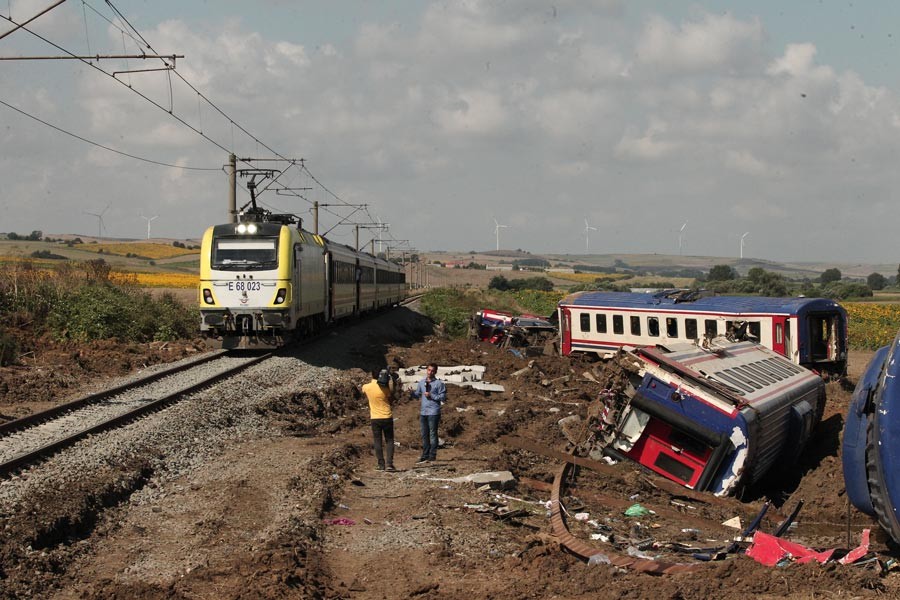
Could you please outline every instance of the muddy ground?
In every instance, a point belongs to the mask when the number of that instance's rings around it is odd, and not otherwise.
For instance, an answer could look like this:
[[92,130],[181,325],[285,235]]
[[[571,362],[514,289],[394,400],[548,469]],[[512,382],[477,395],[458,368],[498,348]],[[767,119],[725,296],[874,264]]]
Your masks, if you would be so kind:
[[[435,338],[430,324],[412,311],[400,309],[291,352],[300,361],[342,369],[342,380],[316,389],[287,389],[261,413],[271,425],[271,435],[224,441],[218,455],[173,478],[141,477],[141,456],[100,470],[83,484],[46,496],[51,505],[0,516],[0,597],[113,598],[667,598],[860,598],[895,596],[900,588],[900,572],[878,567],[894,557],[876,523],[847,506],[840,461],[840,436],[850,391],[869,354],[852,356],[850,384],[829,383],[827,411],[811,445],[801,458],[737,500],[675,497],[654,485],[658,479],[622,462],[610,476],[581,469],[564,499],[572,532],[611,556],[633,552],[697,566],[692,573],[656,576],[602,564],[590,565],[563,551],[551,534],[545,502],[559,461],[503,444],[501,437],[512,433],[556,451],[568,448],[559,420],[570,415],[582,415],[599,389],[580,375],[595,364],[553,356],[518,357],[483,343]],[[451,386],[441,425],[442,448],[436,463],[416,467],[419,450],[417,403],[404,398],[396,408],[396,474],[374,470],[366,406],[358,391],[368,369],[387,363],[405,367],[433,361],[442,365],[485,364],[487,380],[505,386],[505,392],[488,394]],[[50,350],[19,366],[0,370],[0,414],[4,420],[65,399],[134,367],[196,353],[195,344],[143,348],[110,344]],[[669,549],[675,543],[709,548],[727,544],[736,533],[720,523],[737,515],[747,525],[767,498],[775,502],[761,529],[769,532],[802,498],[806,503],[788,539],[817,548],[854,547],[863,528],[872,528],[875,560],[856,566],[794,565],[766,568],[738,552],[716,562],[701,563]],[[518,480],[515,487],[499,492],[452,480],[466,474],[509,469]],[[98,499],[94,490],[119,480],[129,480],[128,493]],[[625,517],[624,509],[636,503],[656,512],[640,518]],[[582,511],[599,526],[573,518]],[[64,535],[69,522],[78,535]],[[589,539],[600,532],[610,541]]]

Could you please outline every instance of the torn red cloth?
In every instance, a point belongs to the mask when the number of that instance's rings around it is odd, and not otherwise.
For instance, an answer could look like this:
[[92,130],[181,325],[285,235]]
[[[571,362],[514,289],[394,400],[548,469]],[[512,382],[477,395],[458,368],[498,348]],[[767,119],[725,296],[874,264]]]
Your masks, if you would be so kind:
[[747,549],[746,554],[761,564],[768,566],[775,566],[785,559],[793,561],[801,564],[815,560],[821,563],[828,562],[835,549],[818,552],[801,545],[757,530],[754,535],[752,545]]

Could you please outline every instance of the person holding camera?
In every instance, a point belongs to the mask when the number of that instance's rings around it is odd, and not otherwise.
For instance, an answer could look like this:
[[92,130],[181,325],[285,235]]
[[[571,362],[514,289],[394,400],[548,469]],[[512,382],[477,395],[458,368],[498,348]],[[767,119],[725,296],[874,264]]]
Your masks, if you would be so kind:
[[438,368],[437,363],[428,363],[426,371],[426,377],[419,381],[415,390],[410,393],[412,397],[420,400],[420,425],[423,445],[421,457],[416,464],[422,464],[436,460],[438,444],[438,426],[440,421],[441,407],[446,399],[446,385],[436,375]]
[[377,462],[376,470],[394,472],[395,468],[393,463],[394,447],[394,425],[392,411],[392,405],[394,400],[391,377],[387,369],[376,370],[372,372],[373,380],[362,386],[362,391],[368,400],[370,412],[370,422],[373,435],[374,452]]

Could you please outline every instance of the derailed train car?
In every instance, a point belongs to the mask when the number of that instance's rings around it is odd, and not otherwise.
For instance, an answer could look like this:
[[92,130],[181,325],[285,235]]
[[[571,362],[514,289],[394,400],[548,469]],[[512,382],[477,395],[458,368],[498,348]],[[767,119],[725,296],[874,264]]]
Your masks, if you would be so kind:
[[842,468],[849,500],[859,511],[874,517],[895,542],[900,543],[900,422],[895,411],[900,410],[900,332],[891,345],[880,348],[869,362],[854,391],[845,421],[842,444]]
[[617,459],[630,459],[688,488],[728,496],[759,480],[775,465],[793,462],[804,448],[824,410],[825,386],[821,378],[767,348],[752,342],[733,342],[718,336],[701,345],[684,343],[638,349],[620,356],[617,363],[627,365],[629,385],[609,387],[593,411],[594,450]]
[[241,215],[240,222],[209,227],[202,237],[199,294],[201,334],[226,348],[279,346],[319,331],[329,323],[380,309],[398,303],[405,295],[405,275],[399,265],[326,239],[303,230],[292,215],[275,215],[259,209]]

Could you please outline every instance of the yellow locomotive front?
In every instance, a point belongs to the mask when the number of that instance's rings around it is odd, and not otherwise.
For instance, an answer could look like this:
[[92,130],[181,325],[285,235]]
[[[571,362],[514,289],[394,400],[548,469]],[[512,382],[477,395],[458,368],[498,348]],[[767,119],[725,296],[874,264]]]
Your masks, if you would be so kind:
[[294,300],[293,254],[299,233],[295,228],[276,222],[243,222],[214,226],[207,229],[202,239],[199,296],[201,323],[201,333],[227,347],[277,346],[284,343],[296,326],[296,304]]

